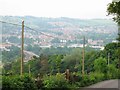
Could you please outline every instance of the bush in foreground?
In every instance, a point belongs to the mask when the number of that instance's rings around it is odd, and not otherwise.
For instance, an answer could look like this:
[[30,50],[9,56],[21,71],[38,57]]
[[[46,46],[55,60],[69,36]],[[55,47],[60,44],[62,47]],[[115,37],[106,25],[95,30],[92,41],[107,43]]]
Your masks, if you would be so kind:
[[61,89],[61,90],[65,89],[65,90],[69,88],[69,84],[67,80],[66,80],[64,75],[59,73],[55,74],[57,75],[52,75],[43,77],[43,80],[44,88],[49,89]]
[[21,76],[15,75],[17,76],[3,76],[2,79],[2,90],[37,90],[37,88],[34,82],[30,76],[26,75]]

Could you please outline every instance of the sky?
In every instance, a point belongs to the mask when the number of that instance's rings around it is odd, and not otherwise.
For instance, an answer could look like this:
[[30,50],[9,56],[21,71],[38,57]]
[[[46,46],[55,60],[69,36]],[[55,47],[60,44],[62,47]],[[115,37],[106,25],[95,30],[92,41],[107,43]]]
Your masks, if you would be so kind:
[[29,16],[46,17],[51,17],[55,18],[58,17],[62,17],[79,18],[89,19],[98,18],[108,18],[110,17],[105,15],[107,15],[107,5],[113,1],[111,0],[0,0],[0,15],[6,16],[4,15],[13,16]]

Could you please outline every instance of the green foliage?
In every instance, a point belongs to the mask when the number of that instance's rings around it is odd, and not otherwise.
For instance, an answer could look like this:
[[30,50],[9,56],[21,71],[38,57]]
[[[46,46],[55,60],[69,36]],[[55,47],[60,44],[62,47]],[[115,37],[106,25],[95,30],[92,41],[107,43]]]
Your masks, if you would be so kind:
[[[48,65],[48,56],[41,54],[40,57],[37,58],[37,57],[35,57],[27,63],[26,63],[26,65],[25,64],[26,68],[28,68],[29,67],[29,65],[32,67],[30,68],[31,74],[36,77],[38,74],[45,74],[49,72],[49,65]],[[28,70],[28,69],[27,69]],[[27,72],[27,71],[26,72]]]
[[95,72],[91,72],[88,76],[88,74],[86,74],[82,77],[81,78],[81,79],[78,86],[81,87],[88,86],[96,83],[101,81],[105,80],[104,74],[102,73]]
[[[7,63],[6,62],[3,66],[3,70],[2,73],[6,75],[19,75],[20,73],[20,63],[21,59],[19,58],[11,62]],[[24,72],[28,73],[28,67],[25,63],[24,65],[23,69],[24,67]]]
[[60,47],[53,47],[49,48],[43,49],[39,52],[47,55],[62,55],[69,54],[69,52],[70,52],[75,48],[71,48],[63,47],[64,48]]
[[60,43],[60,39],[59,38],[55,38],[50,42],[55,43]]
[[113,18],[120,26],[120,1],[118,2],[113,2],[109,4],[107,10],[109,15],[110,14],[115,15],[115,17]]
[[27,65],[28,68],[30,64],[31,68],[30,70],[32,75],[33,73],[33,76],[37,76],[40,71],[40,66],[41,68],[40,61],[38,58],[33,58],[33,59],[29,61],[26,65]]
[[37,88],[34,81],[33,81],[31,77],[26,74],[27,75],[20,76],[16,75],[18,76],[3,76],[2,79],[2,90],[36,90]]
[[95,80],[94,83],[102,81],[106,78],[105,77],[104,73],[102,73],[94,72],[89,75],[93,78],[94,76]]
[[118,79],[120,79],[120,69],[118,69]]
[[59,73],[60,71],[62,61],[63,57],[63,55],[53,55],[49,57],[49,61],[51,74],[56,71]]
[[117,43],[110,43],[105,46],[105,50],[109,52],[112,50],[116,50],[118,47]]
[[45,76],[43,79],[43,81],[45,88],[68,88],[68,82],[65,78],[65,76],[59,73],[58,73],[55,75]]
[[90,85],[90,78],[89,80],[88,75],[84,75],[84,77],[82,79],[81,83],[81,87],[87,86]]
[[59,54],[56,59],[56,63],[55,61],[58,71],[58,74],[60,72],[61,60],[61,56]]
[[[68,88],[69,86],[68,90],[76,90],[80,89],[79,85],[80,83],[79,82],[75,82],[75,83],[68,84]],[[65,90],[66,90],[66,89],[65,88]]]
[[94,71],[94,67],[93,69],[94,64],[94,60],[99,57],[99,51],[89,51],[91,52],[86,52],[85,55],[85,69],[87,73]]
[[[79,67],[78,65],[82,65],[80,63],[82,59],[82,55],[81,52],[82,50],[78,48],[76,48],[76,49],[72,50],[72,52],[69,54],[65,56],[64,55],[63,61],[65,65],[66,70],[68,67],[71,71],[74,71],[76,69],[76,64]],[[79,68],[79,69],[81,69]]]
[[118,29],[119,27],[118,31],[118,35],[119,37],[117,39],[120,43],[120,32],[119,34],[120,30],[120,8],[119,10],[120,6],[120,1],[118,2],[113,2],[109,4],[108,9],[107,9],[109,14],[113,14],[114,16],[113,20],[114,18],[114,22],[115,20],[118,24]]
[[3,64],[5,62],[10,62],[18,58],[19,56],[20,58],[20,49],[19,48],[15,46],[11,46],[10,48],[7,48],[11,50],[9,51],[2,51],[2,60]]
[[108,67],[108,73],[107,71],[108,79],[117,79],[118,77],[118,73],[119,73],[117,68],[116,68],[114,64],[110,64]]
[[29,42],[28,46],[26,48],[27,51],[30,51],[38,55],[40,55],[42,51],[42,48],[39,47],[39,45],[33,45],[35,46],[29,44],[33,42]]
[[105,73],[107,72],[107,60],[104,58],[100,57],[94,61],[94,69],[96,72],[100,72]]
[[[20,74],[20,61],[21,59],[20,58],[18,59],[17,60],[12,62],[11,72],[13,75],[18,74]],[[25,69],[24,68],[24,70],[25,70]]]
[[11,43],[18,43],[22,40],[20,39],[19,38],[15,36],[12,36],[8,38],[8,41],[11,41]]
[[[30,70],[32,75],[36,77],[40,72],[41,78],[41,80],[42,84],[37,85],[37,86],[41,86],[45,88],[46,89],[57,89],[55,88],[64,89],[72,89],[72,88],[76,89],[80,87],[88,86],[95,83],[99,82],[103,80],[110,79],[115,79],[120,78],[120,72],[117,66],[119,59],[118,61],[118,56],[119,54],[117,48],[118,50],[117,44],[115,43],[111,43],[106,45],[104,50],[102,51],[90,51],[85,53],[85,73],[84,78],[82,78],[81,73],[81,68],[82,54],[82,50],[78,48],[71,50],[72,52],[65,55],[58,54],[50,55],[41,54],[40,57],[35,57],[31,60],[28,62],[24,64],[24,72],[28,73],[28,65],[32,66]],[[17,88],[21,88],[24,90],[24,88],[30,88],[31,90],[32,86],[34,89],[32,90],[36,89],[36,85],[35,86],[34,80],[30,77],[25,76],[21,77],[15,76],[10,76],[11,75],[10,73],[15,74],[19,74],[20,64],[19,59],[11,63],[4,64],[4,69],[5,73],[9,73],[9,75],[9,76],[4,76],[3,79],[4,80],[3,83],[5,89],[10,88],[10,89]],[[66,80],[64,75],[59,73],[63,73],[66,69],[67,68],[71,69],[70,70],[71,75],[70,82]],[[107,61],[108,57],[107,54],[110,53],[110,63],[108,67]],[[45,76],[46,74],[50,74],[50,76]],[[74,75],[77,77],[72,77],[72,75]],[[60,72],[57,74],[55,73]],[[42,77],[43,76],[45,77]]]
[[43,83],[45,88],[55,88],[58,89],[56,88],[60,89],[59,88],[63,89],[66,88],[67,90],[68,86],[68,82],[65,78],[65,76],[59,73],[58,73],[55,75],[45,76],[43,79]]

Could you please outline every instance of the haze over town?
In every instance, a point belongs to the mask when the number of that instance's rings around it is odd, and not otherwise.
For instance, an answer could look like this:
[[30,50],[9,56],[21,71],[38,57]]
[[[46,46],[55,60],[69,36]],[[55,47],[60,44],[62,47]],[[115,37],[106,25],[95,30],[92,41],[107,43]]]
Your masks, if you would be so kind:
[[107,15],[106,9],[108,4],[112,2],[112,0],[34,0],[36,1],[32,0],[18,0],[20,1],[16,0],[0,0],[0,13],[1,11],[0,15],[4,15],[21,16],[25,16],[27,15],[41,17],[62,17],[79,18],[85,19],[98,18],[111,18],[105,15]]

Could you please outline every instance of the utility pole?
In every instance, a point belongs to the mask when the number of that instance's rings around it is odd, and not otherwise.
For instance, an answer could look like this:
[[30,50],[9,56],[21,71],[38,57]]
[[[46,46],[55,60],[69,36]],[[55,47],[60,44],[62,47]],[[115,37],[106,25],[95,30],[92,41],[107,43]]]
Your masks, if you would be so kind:
[[20,74],[23,75],[23,67],[24,55],[24,50],[23,52],[24,48],[24,21],[22,21],[22,37],[21,50],[21,63]]
[[85,35],[83,38],[83,54],[82,67],[82,76],[84,76],[84,66],[85,54]]
[[109,66],[110,54],[109,52],[108,55],[108,66]]
[[29,63],[29,77],[31,73],[30,68],[31,68]]
[[109,70],[110,72],[109,63],[110,57],[110,53],[108,51],[108,74],[110,73]]

